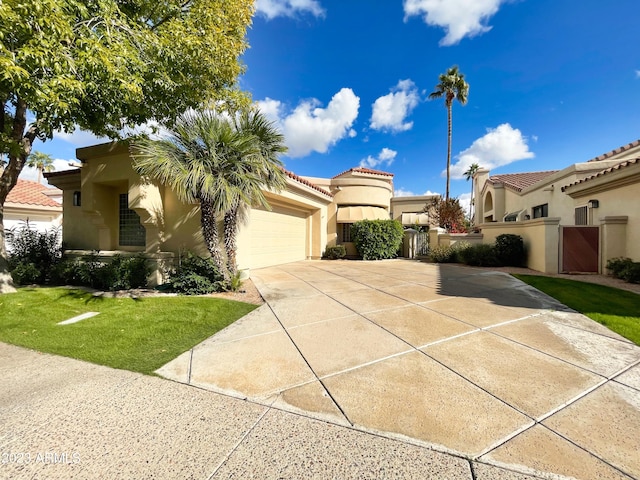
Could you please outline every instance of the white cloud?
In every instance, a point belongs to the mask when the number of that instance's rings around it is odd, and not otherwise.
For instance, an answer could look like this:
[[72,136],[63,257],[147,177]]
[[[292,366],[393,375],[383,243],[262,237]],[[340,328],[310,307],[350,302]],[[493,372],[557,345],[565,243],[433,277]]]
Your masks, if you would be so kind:
[[[399,197],[416,196],[416,195],[413,191],[405,189],[401,187],[397,189],[394,189],[394,195],[395,197]],[[434,192],[433,192],[429,190],[426,191],[420,195],[426,196],[439,195],[441,194]]]
[[309,13],[316,17],[324,17],[325,11],[317,0],[256,0],[255,4],[256,12],[263,15],[270,20],[278,16],[293,17],[299,14]]
[[264,100],[256,102],[260,110],[268,119],[272,121],[279,122],[280,118],[280,112],[282,105],[280,101],[272,99],[268,97]]
[[301,102],[292,112],[286,112],[284,106],[281,102],[268,98],[262,101],[257,102],[259,107],[269,119],[276,122],[285,136],[285,141],[289,149],[288,156],[293,158],[306,156],[312,152],[325,153],[329,148],[345,137],[354,137],[356,133],[352,126],[358,114],[360,100],[350,88],[343,88],[334,95],[326,108],[320,108],[321,103],[317,99],[313,99]]
[[380,166],[388,166],[392,164],[398,152],[385,147],[380,152],[377,157],[373,157],[369,155],[368,157],[360,161],[359,166],[369,168],[376,168]]
[[405,122],[406,118],[418,104],[420,99],[417,88],[411,80],[407,79],[405,80],[400,80],[396,86],[391,89],[391,93],[376,99],[372,107],[373,109],[370,125],[374,130],[383,130],[395,132],[405,131],[412,128],[414,122]]
[[54,138],[66,141],[77,147],[82,147],[89,146],[110,141],[107,137],[100,137],[93,134],[93,133],[76,128],[73,132],[68,133],[63,131],[58,131],[54,133]]
[[635,74],[636,78],[640,78],[640,70],[635,70]]
[[468,193],[464,193],[457,197],[461,206],[464,210],[466,214],[468,218],[471,200],[471,194],[470,192]]
[[510,124],[506,123],[500,125],[494,129],[487,129],[487,133],[473,142],[471,146],[456,156],[457,160],[451,168],[451,179],[464,179],[464,173],[472,163],[476,163],[482,168],[491,169],[509,164],[516,161],[535,157],[534,153],[529,150],[526,137],[524,137],[519,129],[514,129]]
[[455,45],[465,37],[473,37],[487,32],[492,28],[485,23],[499,10],[499,6],[509,0],[404,0],[405,22],[408,17],[415,16],[422,16],[424,21],[427,25],[445,28],[446,36],[439,41],[440,45],[445,46]]

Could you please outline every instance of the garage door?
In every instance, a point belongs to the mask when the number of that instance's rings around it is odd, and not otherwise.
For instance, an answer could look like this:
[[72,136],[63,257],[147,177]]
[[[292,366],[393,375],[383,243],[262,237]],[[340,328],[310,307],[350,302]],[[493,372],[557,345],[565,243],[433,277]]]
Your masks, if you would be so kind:
[[252,209],[251,214],[251,268],[258,268],[292,262],[306,259],[307,225],[306,219],[308,214],[299,211],[273,205],[272,211]]

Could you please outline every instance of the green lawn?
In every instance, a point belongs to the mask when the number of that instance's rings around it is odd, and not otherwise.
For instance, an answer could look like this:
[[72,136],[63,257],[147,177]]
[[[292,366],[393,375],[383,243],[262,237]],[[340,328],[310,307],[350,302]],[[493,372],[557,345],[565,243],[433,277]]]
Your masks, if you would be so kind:
[[514,274],[515,277],[542,291],[571,308],[604,325],[613,331],[640,345],[640,295],[623,290],[589,283],[557,278],[538,276]]
[[[22,288],[16,293],[0,295],[0,341],[37,350],[84,360],[112,367],[149,374],[161,366],[256,308],[255,305],[207,297],[150,297],[137,299],[96,297],[84,291],[61,288]],[[69,325],[57,325],[57,323],[86,312],[101,312],[97,316]]]

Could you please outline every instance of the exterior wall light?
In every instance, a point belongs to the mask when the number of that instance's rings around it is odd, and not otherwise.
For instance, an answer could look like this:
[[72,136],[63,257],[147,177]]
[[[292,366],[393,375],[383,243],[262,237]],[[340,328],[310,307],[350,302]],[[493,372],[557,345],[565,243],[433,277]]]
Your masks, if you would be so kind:
[[593,200],[589,200],[587,205],[588,205],[589,208],[599,208],[599,200],[595,199]]

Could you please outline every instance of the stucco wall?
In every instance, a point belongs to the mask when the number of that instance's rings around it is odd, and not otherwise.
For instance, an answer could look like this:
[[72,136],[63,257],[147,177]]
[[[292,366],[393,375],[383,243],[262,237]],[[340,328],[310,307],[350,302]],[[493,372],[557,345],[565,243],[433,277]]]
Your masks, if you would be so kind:
[[[392,218],[402,223],[403,213],[413,213],[417,214],[423,211],[427,205],[427,203],[438,197],[438,195],[423,195],[421,196],[393,197],[390,202],[391,204],[391,208]],[[413,218],[425,220],[427,221],[418,222],[422,225],[428,225],[430,221],[427,214],[422,214],[420,215],[415,215]]]
[[527,266],[534,270],[549,273],[558,273],[559,267],[559,218],[542,218],[521,222],[487,223],[480,225],[483,236],[483,243],[494,243],[499,234],[513,234],[522,236],[527,255]]
[[392,188],[390,184],[386,182],[374,179],[356,179],[345,179],[335,180],[334,198],[334,202],[339,205],[366,205],[382,207],[389,210],[390,202],[392,194]]

